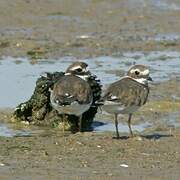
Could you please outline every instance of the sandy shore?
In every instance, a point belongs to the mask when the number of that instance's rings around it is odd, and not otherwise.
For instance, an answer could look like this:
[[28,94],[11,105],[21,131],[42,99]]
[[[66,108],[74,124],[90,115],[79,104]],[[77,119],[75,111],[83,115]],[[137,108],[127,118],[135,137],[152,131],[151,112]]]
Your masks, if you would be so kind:
[[0,159],[1,166],[0,169],[0,178],[3,180],[20,179],[18,180],[31,179],[35,179],[39,180],[44,179],[116,179],[138,180],[140,179],[155,180],[161,180],[168,179],[179,180],[179,168],[180,162],[179,145],[180,135],[179,131],[173,131],[171,136],[166,133],[148,136],[142,140],[130,139],[126,139],[118,140],[112,139],[112,134],[102,133],[104,134],[91,133],[87,133],[71,135],[64,137],[58,133],[44,136],[8,138],[1,138]]

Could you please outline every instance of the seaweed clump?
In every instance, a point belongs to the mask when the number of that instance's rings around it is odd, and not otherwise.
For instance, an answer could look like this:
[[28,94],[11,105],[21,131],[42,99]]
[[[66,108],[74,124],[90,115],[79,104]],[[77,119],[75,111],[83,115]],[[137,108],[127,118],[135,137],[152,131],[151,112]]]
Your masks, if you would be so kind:
[[[30,124],[57,127],[62,128],[62,122],[66,122],[65,126],[65,130],[69,130],[73,132],[79,131],[78,130],[78,117],[71,115],[67,115],[65,116],[66,120],[63,119],[63,116],[58,114],[56,110],[53,109],[50,103],[50,93],[49,89],[52,89],[55,83],[63,76],[64,76],[64,72],[55,72],[53,73],[46,73],[46,76],[42,76],[37,79],[35,88],[33,94],[29,100],[20,104],[16,107],[14,112],[13,115],[13,119],[16,121],[22,121],[27,122]],[[100,99],[101,95],[101,87],[100,80],[93,74],[89,77],[88,82],[91,87],[93,94],[93,102],[89,110],[85,112],[82,116],[82,122],[83,122],[82,126],[83,130],[89,130],[91,129],[91,125],[96,114],[98,108],[95,102]]]

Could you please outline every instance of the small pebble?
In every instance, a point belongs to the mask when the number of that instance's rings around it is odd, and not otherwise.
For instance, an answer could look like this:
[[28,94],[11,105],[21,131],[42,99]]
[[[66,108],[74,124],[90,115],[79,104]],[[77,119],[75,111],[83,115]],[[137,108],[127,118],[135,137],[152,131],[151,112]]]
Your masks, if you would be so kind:
[[77,38],[86,39],[90,37],[87,35],[80,35],[82,36],[77,36]]
[[21,47],[23,45],[20,43],[16,43],[16,47]]
[[121,167],[126,167],[124,168],[130,167],[126,164],[120,164]]
[[77,144],[82,145],[82,143],[78,141],[77,140]]
[[5,164],[4,163],[0,163],[0,166],[5,166]]

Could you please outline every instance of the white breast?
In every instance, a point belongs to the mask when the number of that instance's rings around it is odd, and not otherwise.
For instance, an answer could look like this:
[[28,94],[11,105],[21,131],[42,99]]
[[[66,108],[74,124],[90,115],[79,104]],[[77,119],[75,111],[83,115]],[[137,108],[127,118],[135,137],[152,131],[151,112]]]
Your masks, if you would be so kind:
[[130,114],[138,110],[140,106],[132,105],[134,106],[129,106],[127,107],[121,104],[108,101],[107,103],[107,100],[102,108],[107,112],[111,114]]

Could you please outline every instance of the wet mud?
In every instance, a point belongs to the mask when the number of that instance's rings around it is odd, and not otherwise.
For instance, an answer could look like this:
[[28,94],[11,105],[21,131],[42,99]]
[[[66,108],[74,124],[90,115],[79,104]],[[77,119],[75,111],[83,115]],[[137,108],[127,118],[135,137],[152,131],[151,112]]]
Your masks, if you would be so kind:
[[[176,0],[171,1],[167,0],[129,0],[115,1],[93,0],[88,1],[82,0],[73,1],[57,0],[50,1],[46,0],[13,0],[0,1],[0,82],[4,82],[1,88],[0,117],[0,179],[4,180],[57,179],[130,179],[162,180],[167,179],[179,180],[180,174],[180,110],[180,60],[180,20],[180,3]],[[100,110],[95,117],[93,127],[95,131],[72,134],[68,131],[64,134],[56,128],[41,127],[19,123],[11,123],[12,112],[19,103],[24,102],[30,98],[33,92],[37,78],[44,72],[64,71],[68,64],[76,60],[82,60],[88,63],[92,72],[98,76],[104,86],[120,78],[127,71],[128,67],[135,63],[142,63],[150,66],[154,81],[150,86],[150,94],[147,104],[134,114],[132,124],[133,132],[139,136],[132,139],[128,137],[126,116],[119,117],[121,139],[113,139],[114,132],[112,116],[106,114]]]
[[1,25],[0,32],[0,36],[1,40],[0,45],[0,55],[13,56],[29,56],[34,59],[48,57],[52,58],[57,58],[61,56],[71,56],[81,58],[116,54],[125,51],[149,51],[169,49],[170,50],[179,50],[180,46],[179,29],[180,29],[179,12],[180,3],[176,0],[171,1],[167,0],[157,0],[159,1],[152,0],[148,1],[142,0],[133,0],[113,1],[95,0],[85,1],[78,0],[76,4],[71,0],[68,1],[64,0],[60,1],[56,0],[53,1],[43,0],[38,1],[34,0],[30,1],[26,0],[14,1],[7,0],[1,2],[0,11],[2,15],[0,21]]

